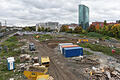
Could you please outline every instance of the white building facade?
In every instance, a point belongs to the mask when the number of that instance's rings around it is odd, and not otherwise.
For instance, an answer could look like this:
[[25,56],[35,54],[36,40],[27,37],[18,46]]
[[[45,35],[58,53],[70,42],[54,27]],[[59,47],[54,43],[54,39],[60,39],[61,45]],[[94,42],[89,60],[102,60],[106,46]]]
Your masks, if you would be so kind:
[[38,31],[38,27],[40,27],[49,28],[53,30],[58,29],[59,30],[61,26],[59,23],[60,22],[47,22],[43,23],[40,23],[36,24],[36,31]]

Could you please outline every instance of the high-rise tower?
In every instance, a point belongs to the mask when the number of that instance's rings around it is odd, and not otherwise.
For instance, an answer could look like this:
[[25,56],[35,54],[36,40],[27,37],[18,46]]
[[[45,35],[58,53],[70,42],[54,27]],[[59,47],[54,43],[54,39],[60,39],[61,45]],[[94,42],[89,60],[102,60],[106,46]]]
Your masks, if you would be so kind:
[[81,4],[80,6],[79,4],[79,26],[82,26],[83,29],[87,29],[89,26],[89,8],[86,6]]

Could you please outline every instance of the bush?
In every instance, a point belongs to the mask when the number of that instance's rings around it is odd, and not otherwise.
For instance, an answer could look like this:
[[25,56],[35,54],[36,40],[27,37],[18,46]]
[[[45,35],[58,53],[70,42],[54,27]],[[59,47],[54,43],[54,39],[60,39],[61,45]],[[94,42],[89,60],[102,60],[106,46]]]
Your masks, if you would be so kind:
[[102,38],[104,35],[97,33],[93,32],[89,32],[86,36],[93,37]]

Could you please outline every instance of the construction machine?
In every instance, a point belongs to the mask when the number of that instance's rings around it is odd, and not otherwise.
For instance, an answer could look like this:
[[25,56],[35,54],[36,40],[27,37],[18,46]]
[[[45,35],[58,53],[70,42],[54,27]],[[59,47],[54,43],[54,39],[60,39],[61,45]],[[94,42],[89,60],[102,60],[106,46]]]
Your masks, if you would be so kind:
[[30,43],[29,46],[29,50],[31,51],[35,51],[36,49],[35,48],[35,44],[34,43]]
[[36,67],[31,67],[29,70],[25,71],[24,72],[25,77],[26,76],[28,80],[52,80],[54,79],[50,76],[49,75],[48,73],[47,75],[48,70],[49,69],[44,66],[38,66]]
[[29,80],[53,80],[53,77],[49,76],[48,71],[48,69],[50,61],[49,57],[48,56],[46,57],[40,57],[39,59],[39,63],[36,65],[29,66],[29,67],[25,72],[24,70],[24,74],[28,79]]
[[40,72],[28,71],[24,71],[24,75],[29,79],[27,80],[49,80],[49,78],[50,76],[46,74]]
[[39,36],[38,34],[36,37],[37,39],[41,37]]
[[88,42],[88,39],[78,39],[79,44],[80,43],[83,43]]
[[48,56],[46,57],[40,57],[39,60],[39,64],[45,66],[45,67],[49,67],[50,61],[49,57]]

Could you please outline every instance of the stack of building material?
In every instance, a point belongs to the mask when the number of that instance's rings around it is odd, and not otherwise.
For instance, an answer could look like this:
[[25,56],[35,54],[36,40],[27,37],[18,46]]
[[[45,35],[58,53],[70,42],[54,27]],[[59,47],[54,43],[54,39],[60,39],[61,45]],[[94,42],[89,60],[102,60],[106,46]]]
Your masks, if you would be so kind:
[[20,54],[20,62],[29,61],[30,59],[30,55],[26,54],[22,54],[21,56]]
[[38,63],[38,57],[34,57],[33,59],[34,63]]

